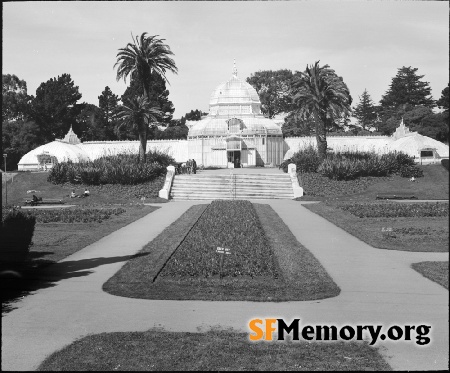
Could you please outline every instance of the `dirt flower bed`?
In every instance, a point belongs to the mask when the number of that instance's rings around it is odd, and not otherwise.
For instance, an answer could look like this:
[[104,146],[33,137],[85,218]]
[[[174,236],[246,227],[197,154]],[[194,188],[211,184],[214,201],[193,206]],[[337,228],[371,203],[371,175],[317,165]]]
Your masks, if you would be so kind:
[[[210,277],[219,276],[221,272],[221,261],[223,260],[222,277],[248,276],[252,278],[256,276],[265,276],[278,277],[273,255],[253,206],[249,201],[213,201],[161,272],[160,277]],[[227,248],[231,254],[218,254],[216,251],[218,247]],[[226,255],[226,259],[220,256]]]
[[[269,205],[252,204],[248,201],[215,201],[209,205],[194,205],[152,241],[145,245],[141,252],[131,259],[112,277],[102,286],[106,292],[118,296],[147,299],[169,299],[275,301],[304,300],[324,299],[338,295],[340,290],[317,259],[299,243],[282,220]],[[217,252],[218,247],[229,250],[229,254]]]
[[435,202],[433,203],[358,203],[344,204],[338,205],[340,208],[360,218],[381,218],[385,217],[388,218],[411,217],[444,217],[448,216],[449,208],[449,203],[443,203]]

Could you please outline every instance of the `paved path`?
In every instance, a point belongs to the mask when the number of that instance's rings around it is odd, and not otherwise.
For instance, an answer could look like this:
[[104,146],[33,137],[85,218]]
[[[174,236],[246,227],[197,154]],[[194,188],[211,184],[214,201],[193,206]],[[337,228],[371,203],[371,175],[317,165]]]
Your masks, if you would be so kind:
[[415,253],[374,249],[303,207],[301,203],[288,200],[256,201],[270,204],[286,223],[299,241],[312,251],[343,291],[338,297],[317,301],[270,303],[250,302],[173,301],[129,299],[110,295],[101,290],[102,284],[116,272],[129,258],[192,205],[209,201],[170,202],[139,220],[115,232],[58,263],[53,287],[42,289],[18,302],[17,308],[2,318],[2,370],[35,370],[46,356],[79,338],[89,334],[118,331],[144,331],[159,325],[171,331],[195,331],[217,325],[247,331],[247,322],[254,317],[282,317],[286,319],[301,318],[301,324],[327,324],[332,325],[379,324],[386,328],[395,323],[412,325],[423,324],[432,325],[432,344],[421,348],[413,342],[380,343],[381,351],[395,370],[417,370],[448,369],[448,291],[409,268],[411,263],[427,260],[448,260],[448,253]]

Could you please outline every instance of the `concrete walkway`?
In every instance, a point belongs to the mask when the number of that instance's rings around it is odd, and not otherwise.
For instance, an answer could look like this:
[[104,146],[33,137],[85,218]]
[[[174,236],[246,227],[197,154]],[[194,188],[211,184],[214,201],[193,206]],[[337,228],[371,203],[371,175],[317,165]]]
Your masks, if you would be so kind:
[[255,318],[282,317],[286,319],[301,318],[300,325],[342,325],[371,324],[382,325],[384,332],[390,325],[432,325],[431,344],[420,347],[413,340],[408,342],[380,342],[381,352],[395,370],[448,370],[448,291],[441,286],[425,278],[410,268],[411,263],[429,260],[448,261],[448,253],[417,253],[374,249],[303,207],[301,203],[288,200],[260,200],[256,203],[269,203],[285,222],[300,242],[318,258],[342,290],[338,297],[317,301],[271,303],[248,302],[174,301],[132,299],[113,296],[102,291],[102,284],[109,278],[136,252],[194,204],[205,203],[210,201],[170,202],[143,218],[117,231],[56,264],[53,287],[42,289],[18,302],[17,308],[2,318],[2,370],[35,370],[47,355],[88,334],[119,331],[144,331],[154,327],[162,327],[171,331],[189,331],[206,330],[211,326],[231,327],[248,332],[247,325],[249,320]]

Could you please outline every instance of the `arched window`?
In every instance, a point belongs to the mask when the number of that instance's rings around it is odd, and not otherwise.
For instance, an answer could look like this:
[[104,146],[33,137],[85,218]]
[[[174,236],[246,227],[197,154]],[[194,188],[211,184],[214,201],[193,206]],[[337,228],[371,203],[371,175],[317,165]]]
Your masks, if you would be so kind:
[[227,119],[228,129],[229,133],[238,133],[243,129],[244,125],[242,121],[242,120],[236,118],[232,118],[228,120]]

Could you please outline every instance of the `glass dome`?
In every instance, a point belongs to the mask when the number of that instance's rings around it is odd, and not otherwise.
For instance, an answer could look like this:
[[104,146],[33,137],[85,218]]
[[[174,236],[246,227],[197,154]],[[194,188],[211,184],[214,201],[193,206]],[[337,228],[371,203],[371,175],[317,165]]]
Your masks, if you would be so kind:
[[255,89],[248,83],[239,79],[237,76],[237,71],[235,66],[234,68],[232,78],[227,81],[218,85],[211,95],[209,106],[209,115],[232,116],[242,114],[261,114],[259,97]]

